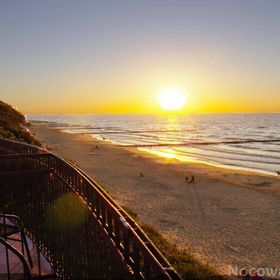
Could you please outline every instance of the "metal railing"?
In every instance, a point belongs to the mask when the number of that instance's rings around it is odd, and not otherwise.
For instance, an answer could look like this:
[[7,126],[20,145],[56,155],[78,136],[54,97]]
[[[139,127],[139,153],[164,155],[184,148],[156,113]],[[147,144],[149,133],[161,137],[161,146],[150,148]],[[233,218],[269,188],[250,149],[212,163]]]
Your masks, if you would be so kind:
[[82,171],[73,165],[59,157],[40,148],[25,144],[7,140],[0,138],[0,186],[2,211],[11,212],[21,217],[28,235],[51,263],[58,276],[64,279],[74,278],[79,279],[93,278],[102,279],[126,278],[145,279],[180,279],[180,277],[164,257],[132,218],[94,181]]
[[[41,254],[39,249],[36,245],[31,242],[28,243],[24,230],[22,222],[18,216],[4,213],[0,215],[0,242],[4,247],[0,253],[0,257],[2,264],[1,269],[1,273],[0,278],[9,280],[14,279],[57,279],[57,276],[53,272],[50,266],[43,259],[43,263],[41,260]],[[32,248],[32,254],[31,256],[30,247]],[[40,270],[42,266],[44,271]],[[6,262],[6,269],[4,268]]]
[[13,246],[4,239],[5,238],[0,237],[0,244],[4,245],[4,246],[6,250],[6,260],[8,265],[7,266],[7,279],[10,279],[9,262],[9,251],[20,260],[21,264],[22,264],[24,273],[23,274],[23,279],[31,279],[31,274],[28,263],[27,262],[23,254],[20,252]]

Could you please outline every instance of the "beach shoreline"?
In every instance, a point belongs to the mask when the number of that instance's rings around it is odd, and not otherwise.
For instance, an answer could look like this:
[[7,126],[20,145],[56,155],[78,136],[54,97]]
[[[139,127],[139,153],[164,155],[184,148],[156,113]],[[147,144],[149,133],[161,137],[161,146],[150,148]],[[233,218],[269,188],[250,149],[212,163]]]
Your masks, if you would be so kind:
[[[159,118],[156,116],[144,116],[140,119],[134,115],[119,115],[115,116],[107,115],[104,116],[91,114],[93,115],[75,115],[30,116],[36,122],[53,126],[70,133],[82,133],[90,135],[100,140],[105,140],[122,147],[133,147],[161,157],[173,158],[188,163],[201,163],[220,168],[242,171],[275,176],[279,176],[280,168],[279,170],[280,162],[278,139],[269,128],[275,120],[269,117],[268,127],[261,126],[263,130],[256,126],[252,120],[254,115],[246,118],[251,128],[248,133],[239,116],[235,119],[233,116],[229,118],[224,115],[220,115],[211,118],[211,126],[208,120],[194,116],[187,118]],[[261,124],[262,121],[259,116],[255,116]]]
[[[137,213],[139,220],[148,222],[160,229],[163,235],[183,248],[188,248],[198,258],[203,262],[209,264],[222,273],[227,273],[228,265],[251,266],[257,267],[266,262],[270,268],[277,265],[280,254],[276,249],[275,242],[279,244],[280,225],[267,219],[267,212],[274,218],[278,217],[280,189],[280,180],[276,177],[247,171],[233,170],[215,167],[207,164],[182,162],[171,158],[165,158],[134,148],[120,147],[106,141],[98,140],[88,135],[66,133],[56,128],[34,122],[31,130],[35,136],[56,153],[75,163],[85,171],[116,199],[119,204],[127,207]],[[194,176],[195,184],[186,183],[186,177],[190,178]],[[266,245],[265,253],[262,247],[263,241]]]

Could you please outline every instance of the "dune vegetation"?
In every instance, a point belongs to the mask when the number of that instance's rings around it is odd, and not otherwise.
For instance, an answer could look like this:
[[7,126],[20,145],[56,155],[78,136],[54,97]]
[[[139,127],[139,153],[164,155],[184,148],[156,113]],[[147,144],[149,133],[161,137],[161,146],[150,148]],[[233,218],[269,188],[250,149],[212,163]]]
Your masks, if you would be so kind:
[[0,102],[0,137],[8,139],[27,143],[29,144],[40,145],[39,141],[34,138],[30,132],[28,128],[30,125],[23,114],[22,114],[8,104],[1,101]]
[[122,207],[132,218],[138,222],[142,229],[156,246],[181,276],[183,279],[202,280],[224,280],[225,277],[218,275],[216,271],[209,265],[202,263],[197,259],[193,255],[189,250],[178,247],[177,245],[170,241],[161,234],[159,229],[154,226],[150,224],[145,222],[139,221],[137,213],[136,213],[129,208],[122,205]]

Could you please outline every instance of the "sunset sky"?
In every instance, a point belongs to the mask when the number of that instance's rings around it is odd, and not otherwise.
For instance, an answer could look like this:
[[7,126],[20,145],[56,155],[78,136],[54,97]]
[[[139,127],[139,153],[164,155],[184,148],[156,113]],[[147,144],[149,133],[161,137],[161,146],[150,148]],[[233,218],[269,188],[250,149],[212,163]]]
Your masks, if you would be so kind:
[[169,88],[177,89],[187,95],[186,112],[280,112],[280,1],[276,0],[189,1],[185,0],[110,0],[99,1],[89,0],[18,0],[0,1],[0,99],[15,106],[24,113],[156,113],[160,111],[156,99],[161,92]]

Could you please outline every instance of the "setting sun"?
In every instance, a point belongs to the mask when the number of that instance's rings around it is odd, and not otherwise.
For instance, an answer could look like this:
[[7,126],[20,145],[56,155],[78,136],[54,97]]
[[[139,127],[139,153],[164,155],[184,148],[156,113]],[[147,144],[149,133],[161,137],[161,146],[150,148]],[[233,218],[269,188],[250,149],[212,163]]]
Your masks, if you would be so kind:
[[171,89],[173,90],[165,90],[161,92],[157,99],[158,104],[161,109],[169,111],[182,110],[186,103],[186,95],[181,92],[182,91]]

